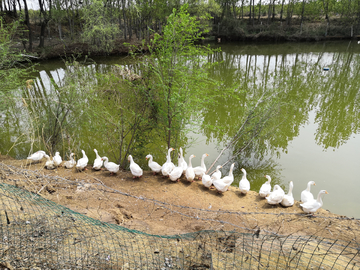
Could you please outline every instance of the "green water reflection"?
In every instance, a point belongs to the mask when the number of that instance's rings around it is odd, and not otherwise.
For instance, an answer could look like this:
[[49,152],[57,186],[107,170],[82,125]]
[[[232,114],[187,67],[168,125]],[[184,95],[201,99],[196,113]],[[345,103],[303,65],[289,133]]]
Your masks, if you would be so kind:
[[[210,154],[206,161],[207,167],[211,164],[221,149],[236,133],[248,115],[248,110],[260,97],[270,98],[264,109],[270,117],[262,119],[267,130],[261,130],[258,135],[235,160],[235,186],[241,178],[241,167],[246,168],[251,185],[251,189],[257,191],[265,180],[264,174],[272,175],[273,183],[278,183],[287,190],[289,180],[293,180],[295,187],[294,196],[298,195],[305,188],[307,181],[312,180],[319,182],[319,189],[327,189],[330,193],[324,201],[324,207],[334,212],[352,216],[360,217],[360,200],[355,194],[360,185],[355,179],[352,168],[342,167],[342,186],[336,174],[323,176],[322,170],[329,171],[337,159],[345,159],[341,153],[342,147],[350,141],[355,143],[355,147],[360,146],[359,129],[360,96],[359,92],[360,70],[360,45],[354,42],[260,44],[221,44],[222,51],[209,56],[208,61],[220,63],[210,70],[212,77],[221,83],[219,89],[208,89],[217,92],[217,102],[211,103],[204,107],[194,107],[193,115],[188,117],[200,116],[201,121],[193,125],[193,131],[184,133],[179,139],[179,144],[185,151],[186,161],[192,153],[198,157],[192,161],[194,166],[200,164],[200,156],[205,152]],[[106,74],[114,64],[124,65],[140,74],[135,61],[128,57],[109,57],[107,58],[96,58],[82,66],[81,78],[61,61],[50,61],[41,63],[33,88],[20,90],[18,103],[1,115],[0,122],[1,153],[8,153],[15,158],[25,158],[30,151],[38,150],[30,148],[45,142],[33,143],[33,133],[51,132],[53,115],[48,109],[53,106],[52,112],[57,110],[54,106],[73,103],[74,107],[69,110],[69,123],[59,130],[62,140],[60,152],[65,159],[72,150],[80,154],[80,149],[84,149],[92,161],[95,157],[92,149],[97,148],[100,154],[117,160],[120,152],[105,137],[110,130],[106,123],[94,119],[84,114],[82,109],[77,107],[72,96],[61,95],[61,89],[72,87],[77,88],[81,84],[87,86],[81,96],[85,101],[88,94],[93,94],[92,90],[102,84],[97,74]],[[135,159],[143,168],[147,168],[145,155],[151,153],[159,163],[165,162],[166,144],[155,136],[155,132],[149,131],[143,138],[139,137],[133,155]],[[320,148],[325,158],[312,160],[315,168],[311,169],[313,179],[309,179],[303,171],[301,154],[303,149],[311,153],[305,159],[312,159],[311,150]],[[294,160],[299,169],[292,169],[292,165],[284,165],[289,153],[306,132],[311,132],[310,137],[314,145],[308,142],[294,148],[300,157]],[[244,133],[243,138],[236,146],[230,148],[218,162],[220,164],[246,144],[251,133]],[[37,114],[43,124],[41,129],[35,130],[30,121],[32,110],[42,110]],[[359,154],[349,153],[345,158],[360,161]],[[87,105],[101,108],[105,103]],[[21,97],[26,101],[33,100],[31,104],[22,102]],[[326,157],[330,156],[336,160],[330,162]],[[222,171],[227,174],[228,164]],[[234,91],[222,91],[230,88]]]

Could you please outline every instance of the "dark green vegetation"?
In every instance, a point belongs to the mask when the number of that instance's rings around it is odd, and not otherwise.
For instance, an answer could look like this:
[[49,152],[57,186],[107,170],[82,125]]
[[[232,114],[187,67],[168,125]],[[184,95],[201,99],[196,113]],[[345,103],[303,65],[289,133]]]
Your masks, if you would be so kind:
[[[119,162],[124,169],[127,165],[127,157],[130,153],[136,156],[145,156],[150,144],[162,152],[170,147],[178,148],[187,144],[187,134],[190,128],[198,131],[198,127],[203,120],[202,116],[193,108],[203,108],[216,107],[225,96],[237,103],[246,95],[247,89],[238,87],[237,82],[223,84],[221,78],[215,81],[209,75],[218,61],[209,61],[209,56],[217,51],[196,42],[202,39],[202,31],[199,20],[187,13],[187,5],[183,5],[178,12],[175,8],[162,29],[163,35],[155,34],[152,40],[147,46],[150,54],[142,55],[135,54],[136,58],[130,68],[117,66],[110,67],[106,72],[98,72],[89,65],[82,66],[75,58],[67,62],[63,81],[59,84],[52,80],[50,86],[51,91],[47,91],[43,81],[35,80],[36,88],[31,85],[24,88],[22,99],[23,103],[15,113],[22,112],[27,126],[25,133],[20,135],[36,149],[41,148],[53,154],[57,151],[69,154],[80,147],[90,149],[93,141],[101,141],[105,145],[100,149],[109,149],[110,158]],[[232,160],[245,150],[251,151],[254,147],[264,150],[263,141],[272,137],[264,130],[267,125],[273,123],[269,120],[278,114],[283,103],[279,99],[282,89],[268,88],[257,92],[246,106],[240,106],[241,116],[233,126],[235,133],[231,132],[232,137],[226,149],[235,148],[237,149],[226,163]],[[92,137],[88,139],[89,148],[81,136],[81,130],[88,130]],[[219,131],[221,127],[214,125],[210,128],[214,132]],[[13,145],[17,147],[25,140],[20,139]],[[38,89],[43,89],[40,95]],[[7,140],[12,140],[10,135]]]
[[[195,44],[200,38],[201,32],[199,22],[186,11],[187,6],[183,6],[179,11],[174,10],[168,19],[161,36],[156,34],[148,47],[151,54],[140,56],[134,55],[139,63],[128,68],[118,66],[110,67],[107,72],[98,72],[92,69],[91,65],[80,65],[76,59],[69,59],[66,64],[67,68],[64,72],[64,79],[60,85],[51,79],[49,92],[43,81],[34,80],[35,87],[31,84],[24,88],[22,98],[23,103],[17,109],[11,111],[17,114],[21,113],[27,127],[24,135],[31,144],[31,148],[44,148],[52,154],[61,149],[61,153],[72,152],[79,147],[79,141],[83,141],[81,148],[85,147],[80,129],[86,129],[94,135],[89,142],[90,146],[96,135],[101,136],[96,141],[102,140],[104,144],[110,146],[108,154],[112,160],[116,159],[124,169],[127,165],[127,157],[131,152],[134,156],[137,152],[144,156],[144,145],[151,143],[161,143],[166,142],[166,148],[185,144],[179,140],[185,127],[190,122],[189,111],[194,104],[200,105],[210,100],[203,100],[204,89],[214,86],[215,82],[208,78],[208,71],[207,55],[213,53],[209,47]],[[3,137],[11,140],[11,127],[8,134]],[[6,93],[10,97],[15,100],[15,93]],[[19,140],[14,145],[20,146]],[[11,115],[6,118],[11,120]]]
[[303,0],[273,0],[265,1],[245,0],[239,1],[231,0],[185,1],[139,0],[135,1],[121,0],[68,1],[56,0],[42,0],[36,1],[23,0],[19,1],[1,1],[0,13],[6,24],[18,22],[17,33],[17,39],[23,48],[30,52],[36,51],[40,57],[57,57],[66,53],[76,52],[97,54],[122,53],[128,50],[122,46],[124,41],[133,42],[144,40],[149,41],[155,33],[162,34],[168,18],[172,12],[173,8],[179,9],[181,5],[185,3],[189,6],[188,10],[190,15],[196,17],[201,26],[200,33],[209,38],[221,38],[221,40],[317,40],[327,38],[351,38],[360,34],[359,22],[360,6],[359,0],[342,0],[338,1],[326,0],[307,1]]

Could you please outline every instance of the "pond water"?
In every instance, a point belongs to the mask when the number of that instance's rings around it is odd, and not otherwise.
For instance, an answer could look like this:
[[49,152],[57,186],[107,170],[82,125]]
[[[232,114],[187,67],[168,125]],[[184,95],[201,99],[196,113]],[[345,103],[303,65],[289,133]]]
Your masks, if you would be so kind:
[[[257,191],[265,181],[264,174],[272,176],[272,182],[281,184],[287,193],[289,180],[294,182],[294,197],[299,201],[301,191],[306,188],[307,181],[314,180],[317,185],[311,188],[315,197],[321,189],[326,189],[329,194],[324,197],[324,208],[338,214],[360,218],[360,178],[355,171],[360,161],[360,93],[359,89],[360,75],[360,45],[355,41],[338,41],[334,42],[263,44],[246,44],[242,43],[212,44],[221,47],[222,51],[210,56],[208,61],[217,61],[221,63],[211,70],[213,78],[224,81],[223,88],[235,84],[250,93],[256,89],[278,88],[285,92],[288,109],[283,111],[274,123],[278,123],[271,132],[275,134],[276,142],[266,142],[270,150],[259,155],[255,153],[237,158],[234,173],[236,186],[242,175],[240,168],[246,168],[251,185],[251,189]],[[204,123],[187,134],[187,143],[183,146],[186,162],[191,154],[195,154],[193,166],[200,165],[200,158],[203,153],[210,154],[205,160],[207,167],[212,163],[226,142],[227,135],[220,135],[206,125],[224,126],[222,130],[230,136],[238,113],[237,103],[229,97],[224,97],[224,102],[213,108],[194,108],[194,113],[201,112]],[[10,148],[9,154],[17,158],[25,158],[30,151],[29,140],[14,147],[15,142],[20,141],[19,137],[24,136],[20,128],[27,120],[17,119],[15,126],[3,115],[0,122],[2,130],[0,152],[6,154]],[[42,89],[42,96],[52,90],[49,81],[53,80],[60,86],[66,68],[62,61],[47,61],[40,64],[37,77]],[[91,161],[94,157],[91,149],[96,148],[102,153],[107,154],[108,150],[101,137],[92,136],[79,142],[79,147],[86,150]],[[116,64],[125,65],[132,61],[127,57],[94,58],[93,69],[99,72],[106,72],[106,67]],[[157,154],[160,163],[165,161],[166,150],[162,145]],[[229,148],[217,163],[223,164],[235,149]],[[229,164],[222,169],[223,174],[228,174]],[[137,162],[147,169],[145,160]],[[154,153],[154,148],[143,150]]]

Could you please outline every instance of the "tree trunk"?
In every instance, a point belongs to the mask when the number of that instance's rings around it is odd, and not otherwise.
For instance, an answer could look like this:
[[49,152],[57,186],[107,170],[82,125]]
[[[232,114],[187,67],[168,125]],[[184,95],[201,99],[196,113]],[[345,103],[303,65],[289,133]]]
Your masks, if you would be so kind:
[[17,1],[13,0],[13,14],[16,19],[17,17],[17,11],[16,6],[16,2]]
[[62,30],[61,21],[58,21],[58,26],[59,38],[62,39],[63,39],[62,34]]
[[23,0],[24,4],[25,18],[25,24],[27,25],[28,31],[28,40],[29,44],[28,49],[30,52],[33,50],[33,42],[32,31],[30,25],[29,14],[27,4],[27,0]]
[[291,0],[288,5],[287,12],[287,23],[289,27],[291,24],[292,15],[293,11],[293,1]]
[[249,23],[251,23],[252,13],[252,0],[250,0],[250,6],[249,19]]
[[39,48],[44,48],[44,38],[47,25],[50,20],[51,16],[51,12],[52,4],[51,0],[49,0],[49,10],[47,11],[45,11],[44,6],[44,0],[39,0],[40,13],[43,17],[43,19],[41,22],[40,35],[40,39]]
[[44,37],[47,23],[46,20],[43,20],[41,24],[40,31],[40,39],[39,48],[44,48],[44,42],[45,38]]
[[301,19],[300,26],[301,24],[301,31],[302,33],[302,28],[304,17],[305,4],[305,0],[303,0],[302,4]]
[[280,21],[282,21],[283,15],[284,4],[285,0],[282,0],[281,8],[280,15]]
[[274,21],[275,17],[275,7],[276,5],[275,0],[273,0],[273,6],[272,17],[272,21]]
[[261,17],[261,0],[259,0],[259,10],[258,17],[258,21],[260,21]]

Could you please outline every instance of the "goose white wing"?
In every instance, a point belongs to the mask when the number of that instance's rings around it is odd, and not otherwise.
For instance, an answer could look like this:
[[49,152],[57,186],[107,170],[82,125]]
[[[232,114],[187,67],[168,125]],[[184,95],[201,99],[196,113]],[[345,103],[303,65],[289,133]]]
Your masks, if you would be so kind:
[[87,165],[88,163],[88,159],[86,158],[81,158],[77,161],[76,168],[80,170],[84,169]]
[[302,203],[306,203],[306,202],[314,200],[314,196],[313,195],[310,191],[304,190],[301,193],[301,201]]
[[193,182],[195,178],[195,173],[193,168],[192,167],[188,167],[185,173],[185,176],[188,181]]
[[213,182],[210,176],[211,175],[203,174],[202,181],[203,185],[206,187],[211,187],[211,186]]
[[305,213],[315,213],[318,209],[322,207],[323,203],[321,197],[323,195],[329,193],[325,190],[320,190],[319,194],[318,195],[317,200],[314,199],[301,204],[300,205]]
[[94,160],[93,169],[98,170],[100,170],[103,165],[103,160],[100,158],[102,157],[98,158],[97,158]]
[[86,155],[84,150],[82,150],[83,157],[78,160],[76,166],[76,167],[78,170],[82,170],[87,166],[88,162],[88,157]]
[[44,156],[48,159],[47,160],[45,164],[45,168],[50,170],[55,169],[54,161],[50,159],[51,158],[47,155]]
[[107,162],[106,165],[104,163],[105,168],[112,173],[117,173],[119,170],[120,165],[117,164],[113,162]]
[[221,179],[224,183],[229,185],[230,186],[234,180],[234,177],[232,175],[228,175],[226,176]]
[[70,161],[66,161],[65,164],[64,164],[67,169],[70,169],[74,167],[76,163],[76,161],[74,160],[68,160]]
[[321,203],[314,199],[311,200],[301,204],[300,205],[305,213],[315,213],[318,209],[322,207],[322,203]]
[[273,192],[270,193],[266,198],[266,199],[269,205],[270,204],[275,205],[280,203],[282,201],[285,194],[283,190],[280,186],[276,185],[275,184]]
[[70,156],[70,160],[66,161],[64,164],[65,168],[69,169],[74,167],[76,163],[76,162],[73,157],[74,155],[74,153],[71,153]]
[[164,165],[162,167],[161,171],[164,177],[165,176],[169,176],[169,175],[173,169],[173,165],[172,167],[173,164],[166,162],[168,163],[164,163]]
[[218,192],[222,192],[220,193],[227,191],[230,185],[225,183],[220,179],[221,180],[214,181],[213,184],[218,191]]
[[27,157],[27,159],[29,159],[33,161],[38,161],[42,159],[46,154],[44,151],[40,150]]
[[204,167],[198,166],[193,168],[196,178],[197,177],[201,178],[206,171],[206,169],[202,168]]
[[156,173],[160,173],[162,168],[163,167],[156,162],[154,161],[151,162],[148,163],[148,164],[151,170]]
[[183,168],[181,167],[176,167],[170,172],[169,176],[170,180],[175,181],[177,181],[181,176],[183,172]]
[[246,194],[250,189],[250,182],[245,178],[246,179],[241,179],[239,183],[239,188],[241,193]]
[[268,182],[264,183],[261,187],[259,191],[259,194],[261,197],[265,197],[270,194],[271,190],[271,186],[270,183],[266,183]]
[[218,170],[214,172],[211,176],[212,181],[215,181],[221,179],[221,171]]
[[291,195],[284,195],[283,200],[282,198],[281,205],[282,205],[286,207],[288,207],[294,205],[294,197]]
[[143,171],[140,166],[136,163],[135,162],[131,162],[130,167],[131,172],[134,177],[141,177],[143,175]]
[[283,200],[281,201],[281,205],[287,207],[293,206],[294,204],[294,198],[292,193],[293,187],[293,183],[291,180],[289,184],[289,189],[288,194],[285,194]]
[[59,166],[62,162],[62,159],[59,152],[56,152],[54,157],[53,158],[54,164],[55,166]]

